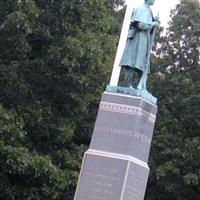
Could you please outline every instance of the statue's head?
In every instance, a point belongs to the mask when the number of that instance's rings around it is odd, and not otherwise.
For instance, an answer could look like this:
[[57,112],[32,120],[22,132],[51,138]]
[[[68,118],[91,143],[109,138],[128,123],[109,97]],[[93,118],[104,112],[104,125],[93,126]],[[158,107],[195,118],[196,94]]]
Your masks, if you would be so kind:
[[145,0],[145,4],[146,3],[150,5],[153,5],[155,1],[156,0]]

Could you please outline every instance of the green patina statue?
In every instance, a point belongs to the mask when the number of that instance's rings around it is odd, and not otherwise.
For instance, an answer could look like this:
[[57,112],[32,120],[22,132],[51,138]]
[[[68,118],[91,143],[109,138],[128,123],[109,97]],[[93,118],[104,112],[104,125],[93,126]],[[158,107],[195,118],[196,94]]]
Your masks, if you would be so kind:
[[133,13],[132,17],[126,45],[120,64],[120,66],[126,69],[124,80],[123,87],[129,88],[133,88],[132,83],[133,75],[134,71],[138,72],[140,80],[137,86],[137,91],[141,91],[144,93],[148,94],[146,88],[147,76],[150,71],[149,63],[151,51],[155,37],[155,33],[160,24],[158,18],[154,18],[151,10],[150,6],[153,5],[155,0],[145,0],[144,4],[137,8]]
[[[125,69],[125,73],[124,78],[123,85],[117,87],[111,80],[112,84],[107,86],[106,91],[116,93],[121,93],[129,95],[142,97],[155,104],[157,103],[157,98],[152,95],[147,91],[146,87],[147,77],[150,72],[150,59],[151,51],[154,41],[156,32],[160,25],[160,21],[159,21],[158,17],[154,17],[150,6],[154,4],[155,0],[145,0],[144,4],[139,7],[133,11],[132,15],[129,29],[128,36],[123,54],[119,64],[120,67]],[[134,88],[133,84],[133,75],[134,71],[138,73],[139,80]],[[112,76],[117,74],[114,70]]]

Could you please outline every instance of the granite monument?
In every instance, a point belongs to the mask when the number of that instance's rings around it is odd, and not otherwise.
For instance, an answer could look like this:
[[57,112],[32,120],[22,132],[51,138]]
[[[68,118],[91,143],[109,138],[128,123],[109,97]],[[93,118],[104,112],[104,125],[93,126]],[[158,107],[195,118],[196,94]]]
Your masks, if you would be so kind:
[[[127,33],[127,38],[124,50],[119,60],[118,67],[126,69],[123,86],[113,85],[112,81],[102,96],[91,142],[89,149],[84,155],[81,171],[74,200],[143,200],[144,198],[149,172],[148,161],[150,149],[156,117],[157,110],[156,99],[147,91],[146,86],[147,76],[150,71],[150,54],[156,30],[159,26],[159,20],[153,16],[150,6],[154,4],[154,0],[145,0],[144,4],[137,8],[130,17],[128,22],[126,17],[125,23],[130,23],[129,30]],[[136,88],[132,84],[132,75],[135,70],[139,75],[139,82]]]

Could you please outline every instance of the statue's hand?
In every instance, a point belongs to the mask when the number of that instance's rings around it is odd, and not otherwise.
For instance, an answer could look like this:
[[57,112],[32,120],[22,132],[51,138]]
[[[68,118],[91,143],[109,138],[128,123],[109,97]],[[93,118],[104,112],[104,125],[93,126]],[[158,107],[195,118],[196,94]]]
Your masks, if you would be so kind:
[[159,28],[160,27],[160,23],[156,21],[155,20],[152,24],[152,28],[153,27]]

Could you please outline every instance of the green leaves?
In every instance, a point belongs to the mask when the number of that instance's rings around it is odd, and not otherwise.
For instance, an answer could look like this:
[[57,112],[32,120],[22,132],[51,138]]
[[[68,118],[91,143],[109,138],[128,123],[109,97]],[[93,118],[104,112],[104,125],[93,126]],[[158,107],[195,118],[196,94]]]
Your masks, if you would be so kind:
[[199,21],[196,17],[199,13],[199,2],[195,0],[193,1],[182,1],[172,13],[172,20],[166,36],[157,39],[162,44],[161,48],[157,48],[157,56],[152,58],[153,64],[153,72],[151,80],[151,88],[157,93],[158,101],[158,111],[157,121],[152,148],[150,163],[152,169],[149,184],[147,199],[159,199],[166,200],[171,199],[184,200],[193,199],[195,200],[199,198],[200,191],[199,184],[200,176],[199,172],[200,160],[199,152],[200,142],[199,132],[200,128],[199,124],[200,96],[199,61],[199,47],[200,43],[199,36],[195,34],[198,32]]
[[18,118],[18,120],[15,113],[9,112],[4,109],[3,108],[1,104],[0,106],[0,128],[1,126],[0,133],[0,141],[2,141],[2,144],[10,145],[14,146],[18,146],[25,141],[26,134],[28,134],[23,130],[24,122],[23,124],[23,119]]
[[177,9],[171,12],[172,20],[167,34],[168,40],[164,41],[162,49],[165,49],[162,53],[170,55],[174,60],[173,66],[175,71],[186,71],[198,68],[199,64],[199,46],[200,40],[199,33],[200,21],[199,23],[200,12],[199,8],[200,6],[198,0],[192,0],[190,1],[183,1],[179,6],[178,4]]
[[108,82],[113,63],[119,32],[120,23],[117,17],[119,13],[114,9],[122,2],[118,1],[104,1],[88,0],[84,1],[64,0],[51,1],[47,0],[25,0],[17,1],[9,0],[0,2],[0,101],[1,105],[0,110],[0,178],[0,198],[6,200],[27,200],[73,199],[83,154],[89,144],[98,107],[100,96]]
[[[1,177],[5,177],[4,178],[1,183],[1,190],[5,192],[0,194],[1,198],[6,199],[16,199],[20,198],[29,199],[39,199],[42,197],[37,197],[36,191],[40,188],[44,199],[57,199],[60,195],[60,191],[64,190],[66,181],[66,175],[60,170],[55,166],[52,163],[48,157],[40,156],[36,153],[29,153],[26,149],[22,148],[16,148],[9,146],[1,146]],[[26,188],[22,194],[22,186]]]

